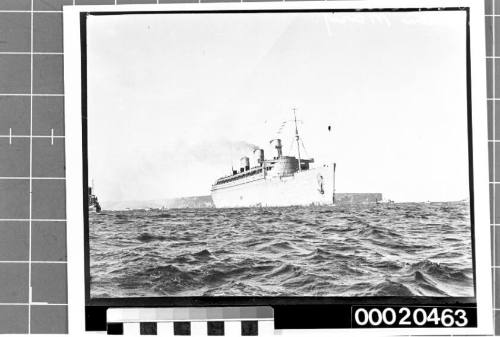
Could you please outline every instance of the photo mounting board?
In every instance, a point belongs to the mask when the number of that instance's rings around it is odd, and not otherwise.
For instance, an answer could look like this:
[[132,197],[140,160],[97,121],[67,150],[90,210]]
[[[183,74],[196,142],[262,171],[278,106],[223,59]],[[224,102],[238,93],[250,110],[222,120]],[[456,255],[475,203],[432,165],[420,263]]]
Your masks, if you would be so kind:
[[[470,115],[469,126],[469,148],[473,154],[470,164],[473,172],[471,189],[473,193],[474,257],[477,310],[477,328],[407,328],[345,329],[335,330],[346,335],[375,334],[489,334],[493,332],[491,301],[490,241],[489,214],[486,108],[486,85],[485,80],[483,4],[477,1],[454,0],[422,1],[376,1],[369,1],[266,3],[234,3],[151,5],[99,6],[64,7],[64,46],[65,86],[66,147],[68,234],[69,320],[70,333],[84,331],[84,309],[89,300],[85,280],[88,271],[85,256],[85,209],[86,189],[84,180],[84,157],[82,152],[85,129],[82,129],[82,116],[86,108],[85,91],[85,76],[81,76],[85,68],[86,62],[82,40],[85,36],[82,23],[90,13],[97,15],[129,15],[141,13],[188,13],[244,11],[250,12],[311,11],[360,11],[364,10],[379,12],[404,10],[419,11],[455,9],[467,13],[467,22],[463,29],[467,39],[468,63],[463,65],[468,68],[468,110]],[[155,302],[153,299],[147,306],[166,306],[169,300],[161,299]],[[282,330],[285,335],[300,335],[304,331],[296,330]],[[316,329],[314,334],[323,335],[330,334],[332,330]],[[190,306],[189,299],[176,305]],[[141,299],[132,301],[135,306],[141,306]],[[124,302],[116,302],[115,307],[125,306]],[[289,305],[297,304],[298,299]]]

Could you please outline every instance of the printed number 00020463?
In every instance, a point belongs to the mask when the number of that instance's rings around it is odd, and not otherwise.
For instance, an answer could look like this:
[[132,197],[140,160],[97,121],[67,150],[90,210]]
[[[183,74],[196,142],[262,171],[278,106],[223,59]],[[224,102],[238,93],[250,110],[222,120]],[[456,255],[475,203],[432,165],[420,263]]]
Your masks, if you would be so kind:
[[466,309],[460,308],[456,309],[448,308],[413,308],[405,307],[397,308],[388,307],[384,308],[356,308],[353,313],[354,315],[354,322],[355,327],[408,327],[412,326],[439,327],[466,327],[469,322]]

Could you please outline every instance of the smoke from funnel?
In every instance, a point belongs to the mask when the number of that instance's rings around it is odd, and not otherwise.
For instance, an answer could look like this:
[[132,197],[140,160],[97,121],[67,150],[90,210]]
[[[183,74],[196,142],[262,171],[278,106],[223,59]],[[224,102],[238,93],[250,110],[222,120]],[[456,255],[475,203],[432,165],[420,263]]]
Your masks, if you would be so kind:
[[171,164],[175,163],[184,165],[188,165],[193,162],[215,165],[224,163],[225,166],[232,160],[236,161],[243,156],[251,156],[255,150],[260,149],[257,145],[244,141],[217,140],[208,142],[192,144],[189,145],[180,143],[176,145],[172,148],[163,152],[163,157],[171,159]]
[[258,149],[260,148],[256,145],[243,141],[227,141],[229,144],[231,148],[231,150],[236,151],[245,151],[243,152],[253,151]]

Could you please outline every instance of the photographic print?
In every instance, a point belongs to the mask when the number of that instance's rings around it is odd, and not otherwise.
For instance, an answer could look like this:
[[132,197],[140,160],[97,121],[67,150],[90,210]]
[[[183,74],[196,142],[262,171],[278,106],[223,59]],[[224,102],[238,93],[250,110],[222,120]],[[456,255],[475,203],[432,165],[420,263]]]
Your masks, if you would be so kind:
[[491,306],[486,115],[483,14],[481,7],[465,0],[407,2],[404,6],[387,1],[151,5],[71,7],[65,10],[65,73],[69,222],[73,223],[68,260],[79,261],[83,270],[73,267],[74,282],[86,280],[73,303],[85,310],[86,330],[106,330],[106,309],[137,311],[144,318],[158,308],[173,312],[261,309],[271,314],[274,329],[337,329],[374,332],[412,334],[415,327],[430,333],[488,333],[491,329]]
[[227,13],[92,16],[87,17],[87,133],[90,290],[92,298],[175,296],[388,296],[474,297],[474,288],[468,136],[465,11],[446,11]]

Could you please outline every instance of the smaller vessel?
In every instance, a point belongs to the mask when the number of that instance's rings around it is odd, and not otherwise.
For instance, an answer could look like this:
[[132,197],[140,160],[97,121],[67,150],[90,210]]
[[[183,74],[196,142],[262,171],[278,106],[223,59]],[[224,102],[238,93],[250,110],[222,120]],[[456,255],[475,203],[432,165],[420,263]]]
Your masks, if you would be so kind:
[[97,213],[101,212],[101,207],[98,200],[97,196],[94,193],[94,185],[92,181],[92,186],[88,188],[88,201],[89,213]]

